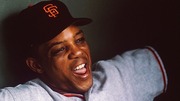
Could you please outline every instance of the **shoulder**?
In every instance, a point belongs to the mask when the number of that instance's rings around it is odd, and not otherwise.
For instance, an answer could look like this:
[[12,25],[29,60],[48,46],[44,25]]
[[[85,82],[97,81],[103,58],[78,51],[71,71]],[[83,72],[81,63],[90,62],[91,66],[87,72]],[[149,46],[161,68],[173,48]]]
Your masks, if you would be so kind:
[[[34,80],[29,81],[23,84],[20,84],[14,87],[7,87],[3,89],[0,90],[0,94],[1,98],[8,99],[6,98],[11,99],[17,100],[19,101],[24,100],[28,101],[38,99],[44,99],[44,97],[45,95],[48,99],[49,94],[47,92],[42,86],[40,83],[42,82],[42,81],[38,79],[34,79]],[[6,100],[4,101],[8,101],[10,100]]]

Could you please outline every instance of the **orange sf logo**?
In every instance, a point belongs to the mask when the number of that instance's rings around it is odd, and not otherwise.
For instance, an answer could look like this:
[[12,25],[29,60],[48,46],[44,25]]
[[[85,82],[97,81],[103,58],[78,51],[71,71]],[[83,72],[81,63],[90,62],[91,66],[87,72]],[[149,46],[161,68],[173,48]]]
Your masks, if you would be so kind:
[[55,6],[52,4],[48,4],[43,7],[43,8],[46,13],[48,13],[49,18],[50,17],[54,17],[55,18],[58,13],[59,15],[59,12],[57,10],[57,6]]

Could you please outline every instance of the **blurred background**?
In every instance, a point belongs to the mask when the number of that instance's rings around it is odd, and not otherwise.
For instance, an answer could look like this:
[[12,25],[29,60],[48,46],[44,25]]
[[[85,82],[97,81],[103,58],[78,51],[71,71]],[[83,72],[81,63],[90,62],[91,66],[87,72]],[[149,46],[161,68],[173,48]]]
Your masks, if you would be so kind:
[[[166,93],[161,95],[154,100],[157,101],[180,101],[180,75],[179,74],[180,62],[180,8],[178,0],[60,0],[68,6],[70,11],[74,17],[88,17],[93,19],[93,23],[82,27],[82,28],[86,34],[87,39],[90,45],[93,62],[103,59],[108,59],[112,57],[117,54],[120,54],[128,50],[139,48],[149,45],[153,47],[157,50],[161,57],[164,63],[168,76],[169,81],[168,88]],[[10,86],[14,86],[18,84],[34,78],[36,75],[26,68],[24,59],[22,58],[24,53],[18,46],[19,43],[10,41],[15,38],[13,32],[18,26],[14,25],[16,15],[23,9],[27,7],[36,3],[42,0],[0,0],[0,88]],[[17,36],[20,38],[22,36]]]

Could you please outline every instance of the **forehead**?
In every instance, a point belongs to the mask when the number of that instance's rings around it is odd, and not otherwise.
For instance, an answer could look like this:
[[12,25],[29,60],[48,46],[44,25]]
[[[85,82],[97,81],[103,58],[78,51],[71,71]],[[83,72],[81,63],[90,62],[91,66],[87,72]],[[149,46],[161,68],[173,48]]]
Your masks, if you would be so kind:
[[47,42],[40,45],[39,50],[48,50],[52,48],[54,46],[62,43],[67,42],[73,41],[76,36],[80,34],[83,35],[82,29],[81,31],[80,28],[77,26],[72,25],[70,26],[65,29],[60,33],[56,36]]
[[73,41],[75,37],[79,35],[83,35],[82,29],[81,31],[80,28],[77,26],[72,25],[70,26],[65,29],[60,33],[56,36],[47,42],[39,46],[46,48],[47,49],[49,49],[55,45],[62,43],[67,42]]
[[79,28],[79,27],[72,25],[70,26],[65,29],[60,33],[52,39],[49,41],[48,42],[48,43],[52,43],[58,41],[63,41],[67,40],[71,38],[74,38],[76,35],[81,34],[82,34],[82,32]]

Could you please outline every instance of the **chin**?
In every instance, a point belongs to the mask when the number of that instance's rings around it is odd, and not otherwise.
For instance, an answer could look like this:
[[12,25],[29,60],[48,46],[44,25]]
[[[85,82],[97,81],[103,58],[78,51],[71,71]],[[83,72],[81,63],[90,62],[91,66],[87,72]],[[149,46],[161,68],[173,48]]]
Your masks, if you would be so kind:
[[78,88],[77,86],[78,89],[75,91],[79,91],[76,93],[84,93],[88,91],[91,87],[93,83],[92,80],[89,80],[89,82],[85,84],[81,84]]

